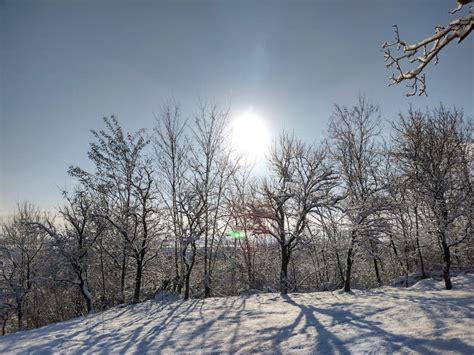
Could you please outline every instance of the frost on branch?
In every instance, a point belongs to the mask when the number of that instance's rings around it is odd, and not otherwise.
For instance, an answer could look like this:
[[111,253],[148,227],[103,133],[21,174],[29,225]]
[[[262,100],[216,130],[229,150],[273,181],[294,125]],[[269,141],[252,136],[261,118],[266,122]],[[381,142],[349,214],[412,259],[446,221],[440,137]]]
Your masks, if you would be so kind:
[[[405,95],[409,96],[420,95],[426,95],[425,75],[423,72],[427,65],[432,61],[436,64],[438,63],[438,55],[443,48],[455,39],[460,43],[470,34],[474,27],[474,12],[472,6],[470,12],[465,16],[457,19],[451,22],[446,26],[436,26],[434,35],[426,38],[415,44],[410,44],[400,38],[398,26],[394,24],[395,34],[395,41],[392,43],[385,42],[382,46],[384,54],[384,58],[387,68],[394,68],[395,73],[392,74],[390,85],[398,84],[406,80],[410,82],[407,86],[411,90]],[[458,0],[458,7],[450,13],[452,14],[460,10],[465,5],[473,0]],[[402,68],[404,61],[415,66],[411,69],[406,69]],[[397,52],[391,52],[394,47]]]

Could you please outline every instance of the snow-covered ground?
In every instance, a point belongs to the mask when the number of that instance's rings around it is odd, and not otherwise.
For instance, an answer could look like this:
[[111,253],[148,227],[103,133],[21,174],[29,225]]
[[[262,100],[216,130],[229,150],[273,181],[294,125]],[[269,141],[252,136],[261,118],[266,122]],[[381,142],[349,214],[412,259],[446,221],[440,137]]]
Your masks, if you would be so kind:
[[124,308],[116,308],[85,318],[79,318],[33,330],[12,334],[0,338],[0,353],[81,353],[99,352],[103,353],[212,352],[317,352],[322,354],[341,353],[451,353],[474,354],[474,274],[464,274],[453,279],[455,288],[450,291],[443,290],[442,283],[431,280],[424,280],[408,289],[389,287],[368,291],[356,291],[352,294],[330,293],[293,294],[283,297],[278,294],[260,294],[249,296],[182,301],[165,303],[152,301]]

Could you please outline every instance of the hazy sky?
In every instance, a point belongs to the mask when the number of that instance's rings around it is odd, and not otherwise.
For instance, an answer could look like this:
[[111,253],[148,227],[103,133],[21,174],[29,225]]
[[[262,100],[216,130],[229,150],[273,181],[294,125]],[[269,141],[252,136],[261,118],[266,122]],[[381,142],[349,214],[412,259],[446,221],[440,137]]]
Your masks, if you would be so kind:
[[154,113],[169,99],[180,102],[184,116],[192,116],[200,100],[229,105],[234,114],[253,108],[265,118],[273,134],[284,127],[309,140],[318,139],[323,136],[334,103],[351,104],[359,93],[364,93],[381,107],[384,118],[391,119],[411,103],[421,107],[442,102],[462,108],[469,116],[473,116],[474,34],[459,45],[453,43],[442,54],[438,66],[427,70],[429,98],[406,98],[404,86],[387,88],[389,72],[385,69],[380,46],[385,41],[393,39],[392,23],[399,24],[402,36],[413,42],[431,34],[434,26],[451,21],[448,11],[454,8],[454,0],[401,0],[227,1],[158,1],[0,0],[0,216],[11,212],[17,201],[28,200],[48,210],[60,204],[59,187],[73,186],[65,171],[70,164],[89,167],[86,154],[91,137],[89,130],[101,128],[103,115],[115,114],[127,130],[153,126]]

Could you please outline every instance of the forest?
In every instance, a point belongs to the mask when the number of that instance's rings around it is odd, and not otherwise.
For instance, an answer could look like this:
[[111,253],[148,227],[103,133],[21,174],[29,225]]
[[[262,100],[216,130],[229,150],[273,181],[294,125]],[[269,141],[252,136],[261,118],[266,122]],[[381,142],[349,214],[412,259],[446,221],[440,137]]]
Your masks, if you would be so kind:
[[176,104],[164,106],[153,127],[128,133],[114,116],[103,118],[103,130],[92,131],[88,152],[89,168],[73,165],[66,171],[76,182],[73,189],[62,191],[63,204],[56,212],[44,211],[29,202],[19,202],[16,213],[2,222],[0,231],[0,314],[3,334],[33,328],[110,308],[122,304],[135,304],[161,293],[180,295],[183,299],[217,297],[269,292],[291,293],[375,288],[384,285],[409,286],[421,279],[432,277],[442,279],[446,289],[452,289],[451,276],[474,266],[473,227],[474,211],[474,162],[473,121],[458,108],[440,105],[422,110],[404,107],[396,119],[386,119],[378,105],[361,95],[352,105],[335,105],[323,140],[313,143],[302,140],[292,132],[281,132],[267,153],[264,174],[256,174],[253,164],[232,149],[229,132],[230,111],[219,106],[201,105],[195,115],[184,114]]

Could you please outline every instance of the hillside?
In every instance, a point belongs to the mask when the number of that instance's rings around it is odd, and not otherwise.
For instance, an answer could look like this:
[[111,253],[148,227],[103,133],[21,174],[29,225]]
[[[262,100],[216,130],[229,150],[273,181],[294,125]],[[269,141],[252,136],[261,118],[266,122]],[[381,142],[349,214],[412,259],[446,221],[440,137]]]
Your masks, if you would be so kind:
[[0,339],[0,353],[24,353],[147,352],[214,352],[218,351],[235,352],[302,352],[315,351],[326,354],[333,353],[373,352],[378,353],[395,352],[474,354],[474,275],[466,274],[453,278],[455,288],[450,291],[443,290],[442,283],[424,279],[409,289],[385,287],[369,291],[355,291],[352,295],[333,292],[302,294],[292,294],[282,298],[279,294],[260,294],[248,296],[199,300],[163,302],[159,300],[146,302],[139,305],[113,309],[85,318],[79,318],[33,330],[8,335]]

